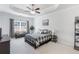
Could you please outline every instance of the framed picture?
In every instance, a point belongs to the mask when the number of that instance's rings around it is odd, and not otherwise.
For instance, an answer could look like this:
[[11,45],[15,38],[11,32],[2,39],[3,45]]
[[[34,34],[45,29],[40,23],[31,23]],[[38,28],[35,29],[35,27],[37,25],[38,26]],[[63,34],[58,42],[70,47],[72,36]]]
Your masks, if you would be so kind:
[[42,22],[43,26],[48,26],[49,24],[49,19],[44,19]]

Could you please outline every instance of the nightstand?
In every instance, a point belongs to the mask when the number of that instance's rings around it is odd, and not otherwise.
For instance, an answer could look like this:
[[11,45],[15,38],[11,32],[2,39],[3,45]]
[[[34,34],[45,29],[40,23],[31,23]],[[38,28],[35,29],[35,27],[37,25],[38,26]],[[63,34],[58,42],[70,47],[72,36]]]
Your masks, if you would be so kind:
[[57,35],[52,35],[52,41],[56,43],[57,41],[57,37],[58,39]]

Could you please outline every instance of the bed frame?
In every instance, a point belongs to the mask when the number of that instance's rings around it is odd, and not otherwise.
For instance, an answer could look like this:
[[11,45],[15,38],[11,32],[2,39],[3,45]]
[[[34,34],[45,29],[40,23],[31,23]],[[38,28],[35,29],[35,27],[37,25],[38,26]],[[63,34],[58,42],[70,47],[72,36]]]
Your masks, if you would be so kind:
[[36,49],[41,46],[47,43],[52,40],[52,38],[41,43],[40,44],[39,46],[36,46],[36,44],[34,44],[29,41],[25,38],[25,42],[26,42],[31,45],[34,49]]

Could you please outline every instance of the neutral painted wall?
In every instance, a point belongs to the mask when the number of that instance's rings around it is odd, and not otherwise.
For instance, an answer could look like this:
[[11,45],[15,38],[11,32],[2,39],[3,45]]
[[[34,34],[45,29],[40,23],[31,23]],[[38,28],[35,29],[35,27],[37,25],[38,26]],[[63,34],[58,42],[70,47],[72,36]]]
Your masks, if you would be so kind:
[[[70,8],[69,8],[58,11],[57,11],[53,13],[48,14],[43,16],[40,16],[36,17],[35,22],[36,31],[39,31],[40,28],[47,28],[52,30],[53,32],[54,28],[56,33],[57,33],[58,37],[58,42],[71,46],[74,46],[74,24],[75,16],[79,16],[79,6],[75,6]],[[45,19],[47,18],[51,21],[48,22],[50,22],[49,26],[46,27],[42,26],[42,20]]]
[[32,18],[25,17],[13,15],[8,13],[2,12],[0,12],[0,26],[2,29],[2,35],[8,34],[9,36],[10,28],[10,20],[9,19],[11,18],[15,20],[20,20],[18,19],[24,20],[28,20],[30,24],[30,26],[34,24],[33,23],[34,19]]
[[[46,15],[44,16],[39,17],[41,16],[39,16],[35,18],[35,24],[34,22],[35,28],[36,33],[37,32],[41,29],[48,29],[53,31],[53,18],[50,16]],[[49,25],[47,26],[43,26],[43,22],[42,21],[46,19],[49,19]]]
[[3,13],[0,13],[0,28],[2,28],[2,35],[7,34],[9,35],[9,17],[6,16],[9,16]]

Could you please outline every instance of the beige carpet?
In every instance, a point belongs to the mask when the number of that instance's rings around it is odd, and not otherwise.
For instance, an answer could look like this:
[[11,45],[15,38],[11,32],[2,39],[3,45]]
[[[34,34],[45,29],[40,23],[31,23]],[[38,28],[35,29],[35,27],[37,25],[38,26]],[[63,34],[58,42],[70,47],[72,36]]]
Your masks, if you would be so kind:
[[42,46],[36,49],[35,49],[27,43],[24,41],[24,38],[14,39],[16,38],[12,39],[11,38],[10,47],[10,53],[13,54],[78,54],[79,52],[79,51],[73,49],[73,47],[68,46],[58,43],[49,42],[46,44],[45,44]]

